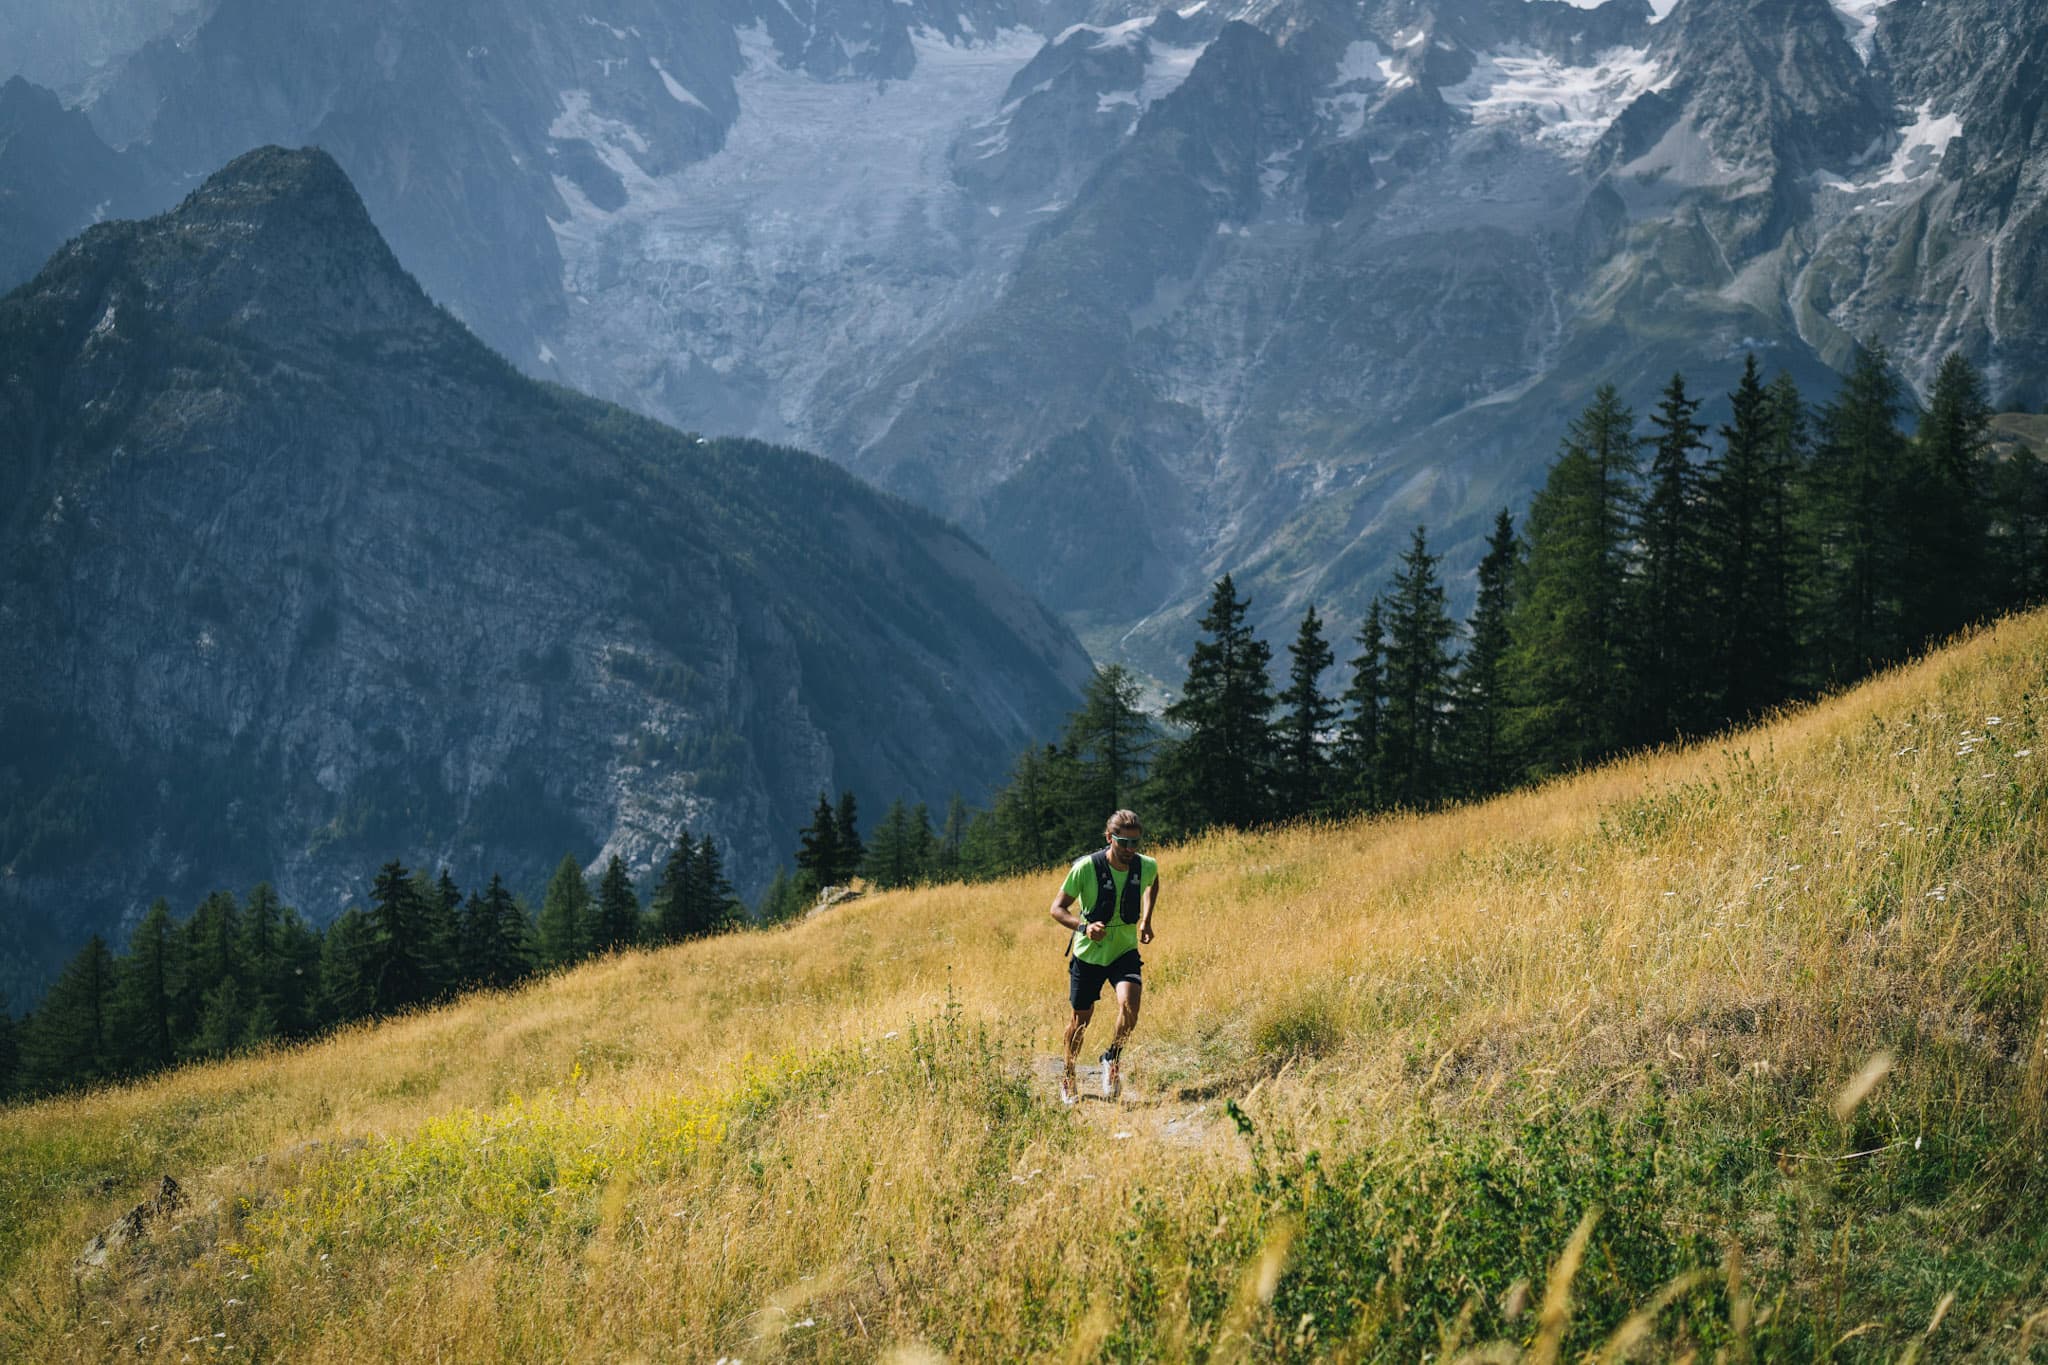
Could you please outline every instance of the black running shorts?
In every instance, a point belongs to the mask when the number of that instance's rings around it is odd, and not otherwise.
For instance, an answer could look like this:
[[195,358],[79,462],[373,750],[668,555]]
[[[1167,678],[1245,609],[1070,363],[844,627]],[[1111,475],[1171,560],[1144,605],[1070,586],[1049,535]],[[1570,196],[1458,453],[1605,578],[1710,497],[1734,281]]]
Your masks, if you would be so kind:
[[1104,985],[1128,981],[1141,984],[1142,961],[1138,950],[1133,948],[1108,965],[1089,963],[1075,956],[1069,960],[1070,986],[1070,1002],[1075,1011],[1090,1010],[1099,998]]

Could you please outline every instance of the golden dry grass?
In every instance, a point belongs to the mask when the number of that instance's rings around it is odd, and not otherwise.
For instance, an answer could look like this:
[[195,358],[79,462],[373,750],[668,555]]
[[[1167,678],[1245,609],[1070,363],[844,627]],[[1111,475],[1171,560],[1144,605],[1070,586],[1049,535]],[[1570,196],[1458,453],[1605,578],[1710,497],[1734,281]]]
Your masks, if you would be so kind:
[[[1163,887],[1126,1104],[1058,1107],[1044,1068],[1064,1019],[1061,939],[1044,918],[1057,876],[872,896],[795,927],[603,961],[534,986],[274,1053],[1,1113],[0,1354],[8,1358],[559,1359],[1186,1357],[1400,1355],[1364,1285],[1337,1340],[1268,1306],[1319,1253],[1317,1204],[1270,1181],[1305,1150],[1360,1158],[1595,1109],[1628,1116],[1665,1101],[1725,1148],[1761,1151],[1741,1203],[1669,1216],[1718,1248],[1741,1247],[1791,1341],[1851,1358],[1923,1340],[1940,1268],[1884,1271],[1859,1259],[1913,1200],[1812,1172],[1868,1141],[1889,1144],[1855,1172],[1937,1149],[2003,1183],[1928,1185],[1926,1239],[1960,1239],[1990,1190],[2032,1189],[2048,1073],[2042,1016],[2048,614],[2014,619],[1830,701],[1709,746],[1642,756],[1536,790],[1441,814],[1214,836],[1160,851]],[[1717,1331],[1747,1350],[1752,1296],[1720,1253],[1662,1302],[1587,1303],[1651,1353]],[[2048,1295],[2024,1248],[1987,1271],[1928,1345],[2009,1354]],[[194,1193],[192,1208],[96,1274],[74,1268],[79,1248],[168,1171]],[[1474,1289],[1467,1308],[1535,1352],[1558,1349],[1549,1319]],[[1675,1326],[1663,1303],[1725,1280],[1711,1326]],[[1839,1118],[1832,1105],[1880,1050],[1897,1059]],[[2039,1225],[2021,1220],[1995,1235],[2032,1248]],[[1230,1099],[1260,1132],[1249,1145],[1223,1107]]]

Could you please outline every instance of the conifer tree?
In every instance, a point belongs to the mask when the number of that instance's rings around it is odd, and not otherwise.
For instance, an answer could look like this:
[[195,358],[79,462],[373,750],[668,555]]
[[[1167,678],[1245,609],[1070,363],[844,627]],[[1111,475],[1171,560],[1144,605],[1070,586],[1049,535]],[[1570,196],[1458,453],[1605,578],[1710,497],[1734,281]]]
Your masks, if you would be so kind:
[[915,869],[909,864],[909,821],[907,807],[900,797],[891,802],[882,819],[874,828],[868,843],[862,874],[878,889],[891,889],[911,884],[915,877]]
[[839,832],[837,815],[827,795],[821,791],[811,824],[800,831],[800,845],[795,857],[802,896],[813,899],[836,879],[845,860],[845,855]]
[[24,1028],[20,1046],[21,1087],[32,1094],[87,1085],[112,1075],[115,1069],[110,1022],[115,973],[113,958],[100,937],[94,934],[66,966]]
[[[1706,687],[1707,672],[1716,653],[1703,490],[1705,475],[1698,461],[1706,428],[1695,419],[1700,403],[1687,394],[1682,374],[1672,375],[1650,420],[1655,429],[1648,489],[1636,521],[1639,568],[1635,583],[1635,617],[1628,636],[1634,647],[1629,663],[1638,710],[1633,738],[1649,742],[1705,732],[1717,717],[1722,689]],[[1740,494],[1729,509],[1740,519],[1740,530],[1731,546],[1745,576],[1751,569],[1758,518],[1756,469],[1761,457],[1763,392],[1751,356],[1737,400],[1738,424],[1743,422],[1745,396],[1753,406],[1755,442],[1746,451]],[[1720,482],[1726,484],[1734,471],[1723,464]]]
[[425,958],[427,915],[411,873],[395,858],[381,867],[373,883],[369,916],[373,932],[370,972],[377,1013],[389,1013],[420,1004],[428,998],[431,983]]
[[457,992],[475,989],[485,984],[482,964],[488,939],[495,936],[494,927],[489,922],[481,892],[472,890],[457,912],[457,970],[456,986]]
[[[1743,373],[1730,397],[1732,419],[1720,429],[1723,451],[1707,476],[1707,556],[1711,565],[1710,599],[1714,609],[1714,634],[1721,642],[1719,665],[1715,671],[1716,709],[1722,717],[1743,718],[1775,698],[1768,697],[1762,666],[1769,645],[1768,624],[1762,611],[1764,557],[1772,538],[1765,504],[1771,487],[1774,440],[1772,401],[1762,382],[1754,353],[1747,355]],[[1657,739],[1686,728],[1671,726],[1651,735]]]
[[835,818],[839,858],[834,870],[834,881],[841,884],[850,882],[857,873],[865,857],[865,847],[858,831],[856,799],[853,792],[847,788],[841,792]]
[[1322,623],[1310,603],[1289,651],[1289,684],[1277,700],[1282,710],[1277,739],[1276,795],[1282,817],[1306,816],[1324,809],[1332,794],[1333,767],[1328,748],[1340,709],[1338,703],[1321,692],[1321,678],[1335,662],[1334,652],[1323,636]]
[[461,915],[466,984],[491,989],[505,989],[523,978],[530,969],[527,915],[498,875],[494,873],[484,893],[470,896]]
[[201,1058],[221,1058],[240,1048],[246,1035],[250,1018],[242,987],[234,977],[228,977],[203,993],[201,1014],[187,1050],[189,1055]]
[[171,1066],[178,1057],[178,1040],[173,1026],[182,965],[177,932],[167,902],[160,898],[153,903],[132,934],[128,951],[117,965],[112,1013],[116,1052],[123,1072],[145,1074]]
[[700,841],[693,862],[695,882],[694,900],[699,908],[698,935],[710,935],[728,932],[736,927],[742,915],[742,908],[723,868],[722,855],[708,831]]
[[1527,551],[1510,621],[1510,668],[1516,700],[1510,735],[1537,776],[1589,764],[1621,746],[1629,698],[1623,623],[1637,442],[1632,415],[1611,386],[1602,385],[1587,410],[1574,420],[1543,487],[1532,500],[1525,531]]
[[1461,795],[1485,795],[1505,790],[1517,772],[1507,734],[1508,691],[1506,674],[1512,589],[1520,566],[1520,544],[1509,511],[1500,510],[1485,555],[1478,566],[1476,599],[1468,627],[1470,641],[1458,672],[1454,693],[1451,749],[1457,770],[1451,789]]
[[991,880],[1013,871],[1005,846],[1001,825],[994,810],[972,812],[968,820],[962,842],[961,866],[967,880]]
[[1061,859],[1069,850],[1064,846],[1066,823],[1062,809],[1060,784],[1055,776],[1058,754],[1052,746],[1026,746],[1013,765],[1009,780],[996,797],[994,816],[999,845],[997,872],[1020,872],[1037,870]]
[[545,892],[537,929],[539,963],[546,970],[576,964],[589,954],[592,936],[590,892],[582,871],[573,854],[564,854]]
[[1790,373],[1781,371],[1766,391],[1767,441],[1761,508],[1761,531],[1750,577],[1753,623],[1749,628],[1757,646],[1753,671],[1742,690],[1728,692],[1723,709],[1730,717],[1743,718],[1794,695],[1801,637],[1802,566],[1808,562],[1796,506],[1797,493],[1805,478],[1811,442],[1806,405]]
[[242,979],[244,972],[241,950],[242,934],[239,905],[231,892],[219,891],[206,895],[183,926],[183,964],[178,1001],[175,1033],[181,1038],[189,1037],[197,1028],[204,1005],[204,994],[226,979]]
[[296,909],[286,906],[280,913],[277,931],[277,975],[265,999],[276,1020],[280,1037],[303,1038],[316,1029],[319,988],[319,969],[322,946],[321,935],[309,925]]
[[329,925],[322,938],[319,973],[320,983],[318,1018],[322,1027],[334,1027],[367,1017],[376,1011],[376,983],[377,933],[369,917],[359,908],[351,905]]
[[1140,685],[1136,676],[1119,664],[1098,667],[1084,687],[1081,706],[1069,718],[1063,746],[1073,762],[1073,788],[1065,803],[1069,826],[1065,842],[1075,847],[1085,846],[1098,836],[1101,823],[1112,811],[1129,807],[1145,777],[1157,736],[1154,725],[1139,707]]
[[778,865],[769,885],[764,891],[757,908],[757,917],[763,925],[774,925],[791,921],[801,915],[804,903],[796,880],[786,868]]
[[1384,802],[1379,773],[1381,726],[1385,702],[1384,657],[1385,643],[1384,614],[1381,598],[1373,597],[1356,639],[1359,651],[1352,661],[1353,677],[1343,697],[1344,708],[1337,754],[1339,805],[1349,809],[1377,810]]
[[934,862],[934,877],[940,881],[960,880],[966,876],[965,847],[972,814],[963,798],[956,792],[949,796],[944,822],[937,834]]
[[258,998],[249,1005],[244,1014],[242,1030],[236,1046],[239,1050],[248,1050],[260,1047],[273,1041],[281,1035],[278,1017],[265,1000]]
[[1428,553],[1425,530],[1418,525],[1396,574],[1387,617],[1387,640],[1384,656],[1385,703],[1381,723],[1381,769],[1390,800],[1405,806],[1422,807],[1438,802],[1446,789],[1442,747],[1452,686],[1452,668],[1448,647],[1457,629],[1445,609],[1445,593],[1437,574],[1438,557]]
[[1909,450],[1898,529],[1901,539],[1902,629],[1909,645],[1945,636],[1992,611],[1998,595],[1989,557],[1989,435],[1991,410],[1981,375],[1963,354],[1951,352],[1941,363],[1924,416]]
[[937,836],[933,827],[928,806],[922,801],[911,806],[909,814],[909,840],[908,859],[914,871],[914,882],[926,883],[934,880],[937,855]]
[[426,883],[423,868],[416,883],[416,897],[422,910],[421,955],[428,999],[444,998],[458,988],[461,978],[459,921],[462,895],[448,868],[442,867],[432,883]]
[[2001,586],[1996,600],[2000,607],[2031,605],[2048,598],[2048,465],[2029,446],[2019,445],[1994,464],[1991,476],[1993,563],[1996,580]]
[[249,891],[242,908],[240,956],[246,967],[252,998],[266,1002],[266,1012],[271,1019],[278,1018],[277,1002],[285,988],[282,931],[284,909],[276,891],[269,882],[260,882]]
[[1262,822],[1269,814],[1273,759],[1271,720],[1270,647],[1255,637],[1248,619],[1249,600],[1240,600],[1228,573],[1215,584],[1210,604],[1199,624],[1204,636],[1194,645],[1181,697],[1166,709],[1166,718],[1187,732],[1174,749],[1166,795],[1180,827],[1195,830],[1219,824],[1244,828]]
[[665,863],[650,905],[654,939],[658,942],[675,943],[690,937],[697,916],[691,898],[694,892],[693,869],[696,846],[687,828],[681,828]]
[[1809,469],[1804,504],[1813,559],[1811,578],[1813,655],[1819,681],[1849,680],[1897,656],[1902,648],[1898,518],[1906,442],[1898,426],[1900,391],[1882,348],[1860,348],[1851,372],[1833,400],[1821,408],[1819,439]]
[[878,888],[889,889],[919,884],[931,876],[935,841],[927,809],[922,802],[912,807],[899,798],[892,802],[869,842],[865,875]]
[[639,940],[640,906],[637,894],[621,857],[613,853],[601,879],[595,910],[592,939],[592,951],[600,953],[632,946]]

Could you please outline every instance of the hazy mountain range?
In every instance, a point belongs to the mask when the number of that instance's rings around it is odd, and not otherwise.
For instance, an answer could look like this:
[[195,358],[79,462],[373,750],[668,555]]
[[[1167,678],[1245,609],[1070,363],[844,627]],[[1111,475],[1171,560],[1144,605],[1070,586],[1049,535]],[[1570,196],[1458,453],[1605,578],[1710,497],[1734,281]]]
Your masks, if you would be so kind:
[[821,790],[944,801],[954,789],[976,798],[1019,748],[1057,727],[1090,667],[1073,636],[953,528],[810,455],[742,440],[704,440],[520,375],[426,298],[378,236],[346,178],[324,153],[265,150],[238,159],[163,218],[94,227],[0,305],[0,593],[0,965],[24,980],[94,928],[111,934],[158,894],[183,911],[208,890],[267,879],[323,923],[391,856],[533,888],[566,850],[601,864],[613,852],[650,881],[681,827],[718,839],[734,879],[751,894],[786,857]]
[[[113,206],[156,207],[251,144],[316,143],[332,150],[426,289],[522,366],[687,427],[799,443],[957,520],[1106,654],[1133,658],[1169,678],[1209,578],[1232,568],[1273,623],[1312,599],[1351,620],[1418,519],[1466,570],[1486,517],[1527,490],[1591,386],[1610,379],[1641,405],[1675,367],[1711,390],[1754,348],[1819,391],[1857,337],[1885,343],[1917,384],[1950,348],[1971,355],[2010,404],[2048,399],[2043,367],[2043,95],[2048,3],[1994,0],[1927,6],[1866,0],[1615,0],[1593,9],[1541,0],[1281,0],[1242,7],[708,0],[553,5],[487,0],[423,11],[386,0],[226,0],[142,10],[123,23],[16,0],[16,32],[43,23],[43,45],[1,43],[29,73],[68,83],[71,111],[11,91],[0,119],[0,191],[35,203],[43,247]],[[1079,509],[1105,495],[1140,509],[1120,536],[1103,536]],[[37,148],[74,145],[89,123],[101,152],[67,151],[62,192]],[[65,49],[108,53],[92,72],[50,54]]]

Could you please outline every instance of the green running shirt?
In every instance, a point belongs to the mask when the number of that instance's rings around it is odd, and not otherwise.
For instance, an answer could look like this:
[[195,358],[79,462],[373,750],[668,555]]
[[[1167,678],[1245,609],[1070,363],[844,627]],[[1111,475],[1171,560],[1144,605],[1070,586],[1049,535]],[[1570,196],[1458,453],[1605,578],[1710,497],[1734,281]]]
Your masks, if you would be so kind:
[[[1097,965],[1107,966],[1138,946],[1138,924],[1126,924],[1113,916],[1101,941],[1091,941],[1079,929],[1073,933],[1072,951],[1074,958]],[[1080,904],[1083,921],[1087,919],[1094,908],[1099,891],[1091,854],[1074,862],[1061,890]],[[1154,886],[1159,872],[1155,859],[1140,854],[1140,890]],[[1116,896],[1121,899],[1127,875],[1112,866],[1110,870]]]

